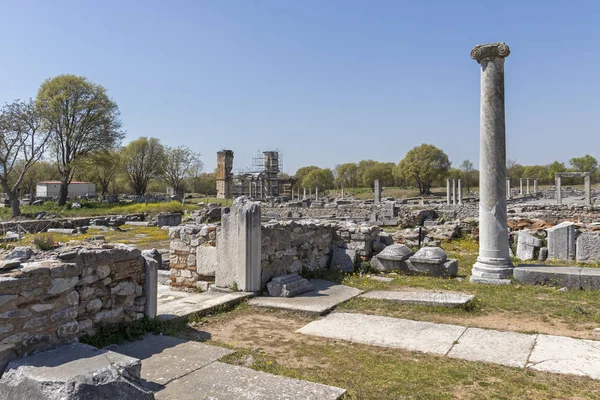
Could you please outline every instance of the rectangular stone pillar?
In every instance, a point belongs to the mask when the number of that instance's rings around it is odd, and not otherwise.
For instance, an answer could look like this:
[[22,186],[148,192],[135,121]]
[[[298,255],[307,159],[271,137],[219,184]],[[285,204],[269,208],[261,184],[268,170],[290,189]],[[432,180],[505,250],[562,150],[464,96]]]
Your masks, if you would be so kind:
[[381,201],[382,190],[381,188],[380,181],[379,179],[375,179],[374,182],[374,199],[375,203],[380,203]]
[[574,260],[576,255],[575,227],[573,222],[566,221],[551,228],[547,229],[548,257],[550,259],[565,261],[570,260]]
[[530,194],[530,182],[529,178],[526,178],[526,193],[529,194]]
[[452,181],[452,204],[455,205],[456,205],[457,201],[456,200],[456,181],[454,178]]
[[463,204],[462,199],[462,184],[461,179],[458,179],[458,204],[461,205]]
[[555,182],[556,200],[558,205],[562,205],[562,201],[561,184],[561,177],[560,175],[556,175],[555,178]]
[[341,198],[343,201],[344,197],[344,189],[342,186],[341,193]]
[[538,180],[536,177],[534,180],[534,194],[537,194],[538,192]]
[[520,190],[519,194],[522,196],[524,194],[523,189],[523,180],[525,179],[521,178],[520,179]]
[[511,197],[511,189],[510,180],[508,177],[506,180],[506,185],[507,199],[510,199]]
[[309,188],[309,197],[312,201],[312,188]]
[[237,289],[243,291],[255,292],[261,290],[261,208],[259,202],[252,202],[248,197],[239,197],[234,202],[231,209],[223,209],[221,227],[217,236],[217,248],[218,262],[215,274],[215,283],[217,287]]
[[587,207],[592,205],[591,198],[591,177],[589,172],[584,174],[585,199]]
[[447,204],[451,204],[451,186],[450,179],[447,179]]
[[149,318],[155,318],[157,315],[157,307],[158,271],[159,267],[162,263],[162,257],[156,248],[151,250],[145,250],[141,252],[144,259],[145,273],[145,281],[144,288],[146,300],[144,314]]

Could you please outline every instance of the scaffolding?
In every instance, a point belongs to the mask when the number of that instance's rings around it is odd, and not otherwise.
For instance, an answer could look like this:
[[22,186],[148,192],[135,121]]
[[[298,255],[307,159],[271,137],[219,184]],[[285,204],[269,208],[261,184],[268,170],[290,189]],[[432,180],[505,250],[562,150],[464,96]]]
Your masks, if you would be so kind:
[[258,150],[252,161],[252,166],[243,170],[239,170],[233,178],[232,193],[235,196],[248,196],[257,199],[264,200],[267,198],[279,197],[281,195],[279,174],[283,167],[283,156],[279,149],[263,151]]

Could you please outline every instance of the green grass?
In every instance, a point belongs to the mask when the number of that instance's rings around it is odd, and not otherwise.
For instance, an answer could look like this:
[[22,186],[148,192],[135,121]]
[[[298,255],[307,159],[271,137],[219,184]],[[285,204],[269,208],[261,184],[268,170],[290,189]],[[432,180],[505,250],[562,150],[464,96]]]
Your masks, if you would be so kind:
[[100,327],[93,335],[85,335],[79,338],[80,342],[100,348],[113,344],[121,344],[127,341],[135,340],[148,333],[171,335],[176,334],[185,328],[185,321],[162,321],[157,318],[150,319],[145,317],[139,320],[113,325]]

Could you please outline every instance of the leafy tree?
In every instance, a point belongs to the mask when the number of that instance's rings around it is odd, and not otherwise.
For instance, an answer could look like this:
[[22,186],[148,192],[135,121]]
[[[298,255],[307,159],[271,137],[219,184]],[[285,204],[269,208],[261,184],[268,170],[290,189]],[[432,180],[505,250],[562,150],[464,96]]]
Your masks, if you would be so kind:
[[421,194],[429,194],[433,181],[447,176],[451,164],[446,154],[441,150],[432,145],[427,144],[423,144],[412,149],[408,152],[403,160],[401,160],[396,169],[396,174],[408,180],[413,180],[419,188]]
[[358,167],[356,163],[347,163],[343,164],[340,164],[335,167],[336,179],[336,183],[338,187],[353,188],[357,186]]
[[312,170],[304,177],[303,182],[303,187],[313,188],[317,188],[322,191],[324,190],[333,188],[334,184],[334,178],[332,170],[326,169],[317,168]]
[[[48,180],[60,180],[60,174],[55,165],[49,162],[40,160],[28,168],[25,173],[21,185],[22,193],[26,194],[30,194],[32,198],[35,197],[37,184],[41,181]],[[15,166],[15,172],[14,176],[18,176],[26,166],[26,164],[23,160],[19,160]]]
[[154,178],[158,178],[164,172],[165,158],[165,153],[164,148],[159,139],[155,138],[141,137],[133,141],[123,148],[122,153],[123,166],[131,188],[136,195],[145,195],[149,181]]
[[200,158],[200,154],[194,152],[186,146],[172,147],[167,146],[164,150],[164,165],[162,173],[162,177],[165,182],[168,185],[173,188],[175,194],[182,196],[184,191],[184,180],[189,174],[191,168],[197,170],[202,168],[202,164],[199,164]]
[[524,178],[535,179],[539,179],[543,181],[547,181],[548,173],[549,175],[548,166],[536,165],[532,166],[526,166],[524,170],[523,175]]
[[549,165],[548,168],[548,178],[552,181],[555,177],[556,173],[559,173],[564,172],[567,170],[566,166],[561,162],[555,161]]
[[88,81],[86,78],[73,75],[61,75],[44,81],[37,94],[36,107],[44,122],[44,129],[52,133],[52,148],[61,177],[58,205],[64,205],[68,195],[68,186],[73,178],[75,163],[82,158],[90,154],[115,147],[124,137],[117,104],[109,98],[104,87]]
[[466,159],[468,160],[464,160],[460,166],[460,170],[462,171],[465,182],[465,185],[467,189],[467,192],[470,192],[471,179],[471,175],[473,171],[473,164],[470,160]]
[[10,104],[6,104],[0,111],[0,184],[9,200],[13,217],[21,215],[18,198],[19,190],[26,173],[43,155],[50,136],[47,130],[42,129],[41,120],[32,100],[25,102],[16,101]]
[[304,182],[305,177],[312,171],[315,170],[319,170],[320,168],[316,166],[307,166],[305,167],[299,168],[296,172],[295,176],[298,180],[298,183],[299,187],[308,187]]
[[369,177],[366,174],[367,170],[374,166],[379,162],[372,160],[361,160],[357,166],[357,180],[358,186],[363,187],[373,187],[373,182],[369,181]]
[[394,163],[387,163],[375,162],[364,169],[361,175],[363,182],[363,186],[374,188],[374,180],[379,179],[382,186],[394,186],[394,177],[393,172],[395,165]]
[[217,195],[216,186],[216,178],[214,173],[200,173],[198,175],[188,179],[188,183],[192,191],[196,193],[207,195]]
[[589,155],[584,155],[586,156],[576,158],[572,158],[569,162],[574,169],[579,172],[588,172],[595,173],[598,169],[598,162],[593,156]]
[[84,179],[92,181],[98,184],[101,189],[101,196],[103,197],[109,193],[109,186],[114,183],[116,178],[122,167],[121,153],[114,150],[104,150],[101,152],[92,154],[84,159],[82,163],[82,167],[77,169],[85,171]]

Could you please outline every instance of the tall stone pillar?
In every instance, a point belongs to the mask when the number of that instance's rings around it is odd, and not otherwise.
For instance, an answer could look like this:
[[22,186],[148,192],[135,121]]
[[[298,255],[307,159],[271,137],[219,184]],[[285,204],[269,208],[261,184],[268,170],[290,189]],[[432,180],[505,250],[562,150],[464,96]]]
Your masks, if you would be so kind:
[[234,202],[231,209],[224,209],[221,222],[221,227],[217,235],[217,252],[219,260],[215,274],[215,283],[217,287],[223,287],[236,288],[242,291],[256,292],[261,290],[261,245],[262,241],[261,230],[261,208],[259,202],[254,202],[246,197],[238,197]]
[[538,190],[538,178],[535,178],[533,183],[534,189],[534,194],[537,194]]
[[312,201],[312,188],[309,188],[309,197]]
[[303,188],[303,199],[306,199],[306,188]]
[[462,184],[461,179],[458,179],[458,204],[461,205],[463,204],[462,197],[463,199],[462,192]]
[[524,194],[523,189],[523,180],[524,180],[523,178],[519,178],[520,180],[520,189],[519,194],[522,196]]
[[557,174],[556,176],[555,174],[555,185],[556,197],[557,205],[562,205],[562,201],[561,184],[561,176]]
[[319,194],[318,190],[318,186],[315,191],[315,201],[318,201],[318,192]]
[[507,178],[506,181],[506,187],[507,199],[510,199],[511,197],[511,191],[510,178]]
[[344,189],[342,186],[341,191],[341,198],[343,201],[344,197]]
[[456,201],[456,180],[454,179],[452,179],[452,203],[454,206],[457,202]]
[[451,186],[450,179],[447,179],[447,204],[451,204]]
[[381,201],[382,190],[381,188],[380,181],[379,179],[375,179],[374,182],[374,202],[376,203],[380,203]]
[[510,51],[506,44],[500,42],[476,46],[471,52],[471,57],[481,65],[480,143],[480,163],[479,246],[479,254],[472,270],[471,282],[479,283],[508,284],[514,268],[509,256],[506,196],[506,147],[505,124],[504,83],[504,62]]
[[586,203],[587,207],[592,205],[591,198],[591,177],[589,172],[587,172],[583,174],[584,178],[585,198]]
[[530,194],[530,182],[529,178],[526,178],[526,193],[529,194]]

